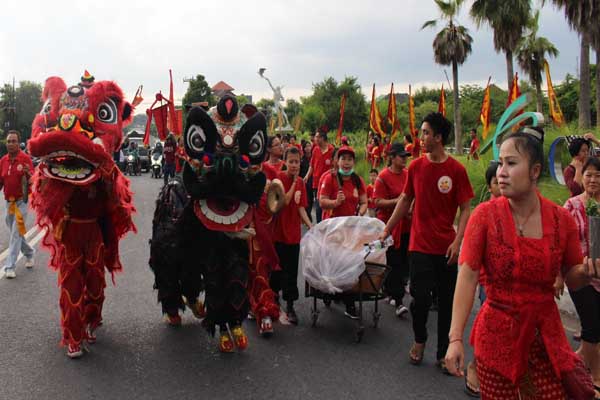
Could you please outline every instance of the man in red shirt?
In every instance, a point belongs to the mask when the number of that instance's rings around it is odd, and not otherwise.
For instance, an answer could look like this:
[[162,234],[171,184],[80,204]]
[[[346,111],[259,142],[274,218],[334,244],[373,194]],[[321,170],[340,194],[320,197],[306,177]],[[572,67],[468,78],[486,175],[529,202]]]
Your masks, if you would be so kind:
[[475,129],[471,129],[470,133],[471,139],[470,149],[469,154],[466,159],[472,158],[474,160],[479,160],[479,156],[478,151],[479,151],[480,143],[477,137],[477,133]]
[[366,189],[368,204],[368,216],[373,218],[376,217],[376,213],[377,207],[375,201],[375,186],[377,178],[379,174],[378,169],[371,169],[369,174],[369,178],[370,182]]
[[[379,175],[375,184],[375,200],[378,211],[377,218],[387,224],[407,181],[408,173],[406,169],[407,158],[410,154],[401,143],[394,143],[389,152],[390,166],[384,169]],[[387,250],[386,256],[387,264],[392,268],[386,279],[385,288],[388,295],[394,301],[396,308],[395,312],[398,317],[402,317],[408,313],[408,309],[402,303],[409,274],[408,257],[408,248],[410,237],[411,220],[406,216],[395,228],[392,232],[394,245]]]
[[313,150],[310,167],[304,179],[305,183],[312,175],[313,179],[313,193],[311,194],[316,201],[314,202],[315,206],[316,218],[317,223],[321,221],[322,217],[322,211],[317,194],[321,177],[326,172],[332,168],[332,160],[334,149],[333,145],[329,144],[326,132],[317,132],[316,137],[316,146],[313,147]]
[[[411,162],[404,191],[387,224],[382,237],[387,237],[401,219],[407,216],[412,202],[414,200],[409,248],[410,290],[413,300],[410,307],[412,316],[415,341],[409,353],[411,363],[418,364],[422,363],[427,334],[427,319],[432,300],[432,291],[437,288],[439,301],[438,320],[437,366],[445,370],[444,358],[449,344],[448,337],[452,312],[452,305],[457,275],[457,261],[460,247],[470,212],[470,200],[475,197],[465,169],[461,164],[446,153],[444,147],[448,140],[452,127],[451,123],[440,113],[430,113],[424,119],[421,127],[425,156]],[[457,210],[460,209],[457,233],[453,226]]]
[[163,168],[163,172],[164,186],[168,183],[170,179],[174,178],[176,170],[176,153],[178,148],[176,140],[173,134],[169,134],[166,139],[163,148],[163,157],[164,163]]
[[6,140],[7,154],[0,159],[0,189],[4,189],[7,210],[6,221],[9,231],[9,250],[4,269],[6,278],[12,279],[16,277],[15,269],[19,253],[22,252],[26,259],[26,268],[34,267],[34,250],[29,245],[24,237],[26,232],[25,223],[28,208],[27,203],[28,189],[28,182],[33,170],[33,165],[29,156],[19,149],[19,132],[12,130],[8,132]]
[[312,225],[305,209],[308,203],[306,189],[303,180],[299,177],[300,169],[300,152],[295,146],[289,146],[285,153],[286,170],[278,172],[278,177],[284,186],[285,198],[285,205],[276,217],[274,238],[275,246],[280,262],[281,271],[273,271],[271,275],[270,284],[273,291],[278,295],[280,290],[287,304],[286,311],[289,322],[297,324],[298,318],[294,308],[294,301],[298,300],[299,294],[297,285],[299,257],[301,234],[301,224],[303,223],[310,228]]

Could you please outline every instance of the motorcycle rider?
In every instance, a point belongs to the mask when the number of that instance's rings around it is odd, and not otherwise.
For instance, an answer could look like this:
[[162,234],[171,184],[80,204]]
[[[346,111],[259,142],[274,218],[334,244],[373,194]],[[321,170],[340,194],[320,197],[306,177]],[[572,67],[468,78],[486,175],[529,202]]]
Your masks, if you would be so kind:
[[134,171],[133,171],[136,175],[140,170],[140,164],[139,151],[136,143],[132,141],[131,140],[128,151],[128,156],[130,155],[134,157]]

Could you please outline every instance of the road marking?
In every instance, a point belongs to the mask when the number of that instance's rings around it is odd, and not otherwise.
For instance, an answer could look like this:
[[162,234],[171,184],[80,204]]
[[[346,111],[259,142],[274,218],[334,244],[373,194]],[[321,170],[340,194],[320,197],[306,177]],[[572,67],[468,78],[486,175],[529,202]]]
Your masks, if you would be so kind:
[[[36,225],[27,232],[26,231],[25,238],[27,241],[33,234],[37,233],[38,227],[37,225]],[[1,262],[7,257],[9,249],[7,248],[1,253],[0,254],[0,262]]]
[[[29,244],[33,249],[37,244],[43,237],[46,231],[45,229],[41,229],[37,234],[29,243]],[[0,280],[4,278],[5,274],[4,267],[0,270]],[[17,263],[23,258],[23,254],[21,253],[20,253],[16,262]],[[0,262],[2,262],[4,258],[0,257]]]

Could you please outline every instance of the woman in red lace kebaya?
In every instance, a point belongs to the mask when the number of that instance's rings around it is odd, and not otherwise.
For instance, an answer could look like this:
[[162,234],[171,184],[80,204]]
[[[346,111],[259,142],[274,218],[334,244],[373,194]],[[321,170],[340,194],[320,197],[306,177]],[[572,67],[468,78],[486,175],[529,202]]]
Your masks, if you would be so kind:
[[[536,128],[522,128],[519,132],[508,137],[501,146],[497,175],[502,197],[480,204],[473,212],[467,226],[459,261],[460,270],[456,287],[446,363],[449,372],[457,376],[463,376],[464,360],[463,332],[472,307],[480,269],[485,272],[487,299],[475,321],[471,335],[471,343],[474,347],[482,399],[560,399],[573,398],[571,383],[579,376],[575,371],[582,364],[570,347],[564,332],[554,297],[554,282],[561,271],[570,287],[582,287],[588,283],[593,269],[591,263],[584,264],[575,223],[567,211],[542,197],[537,190],[537,181],[542,171],[543,159],[543,130]],[[584,376],[584,381],[591,387],[589,376]],[[593,398],[593,394],[581,398]],[[595,267],[600,270],[600,261]]]

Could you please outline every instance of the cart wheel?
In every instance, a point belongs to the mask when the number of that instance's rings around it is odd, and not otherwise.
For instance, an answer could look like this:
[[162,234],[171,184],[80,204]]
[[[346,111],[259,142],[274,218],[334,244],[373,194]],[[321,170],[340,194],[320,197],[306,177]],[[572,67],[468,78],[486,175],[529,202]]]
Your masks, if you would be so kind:
[[322,300],[324,301],[323,302],[326,307],[329,308],[331,307],[331,304],[332,302],[330,298],[326,298]]
[[311,316],[312,318],[312,327],[315,327],[318,319],[319,313],[317,310],[312,310]]
[[364,327],[359,327],[356,332],[355,340],[357,344],[361,342],[364,335]]
[[381,315],[379,312],[374,312],[373,315],[373,327],[376,328],[378,327],[378,323]]

